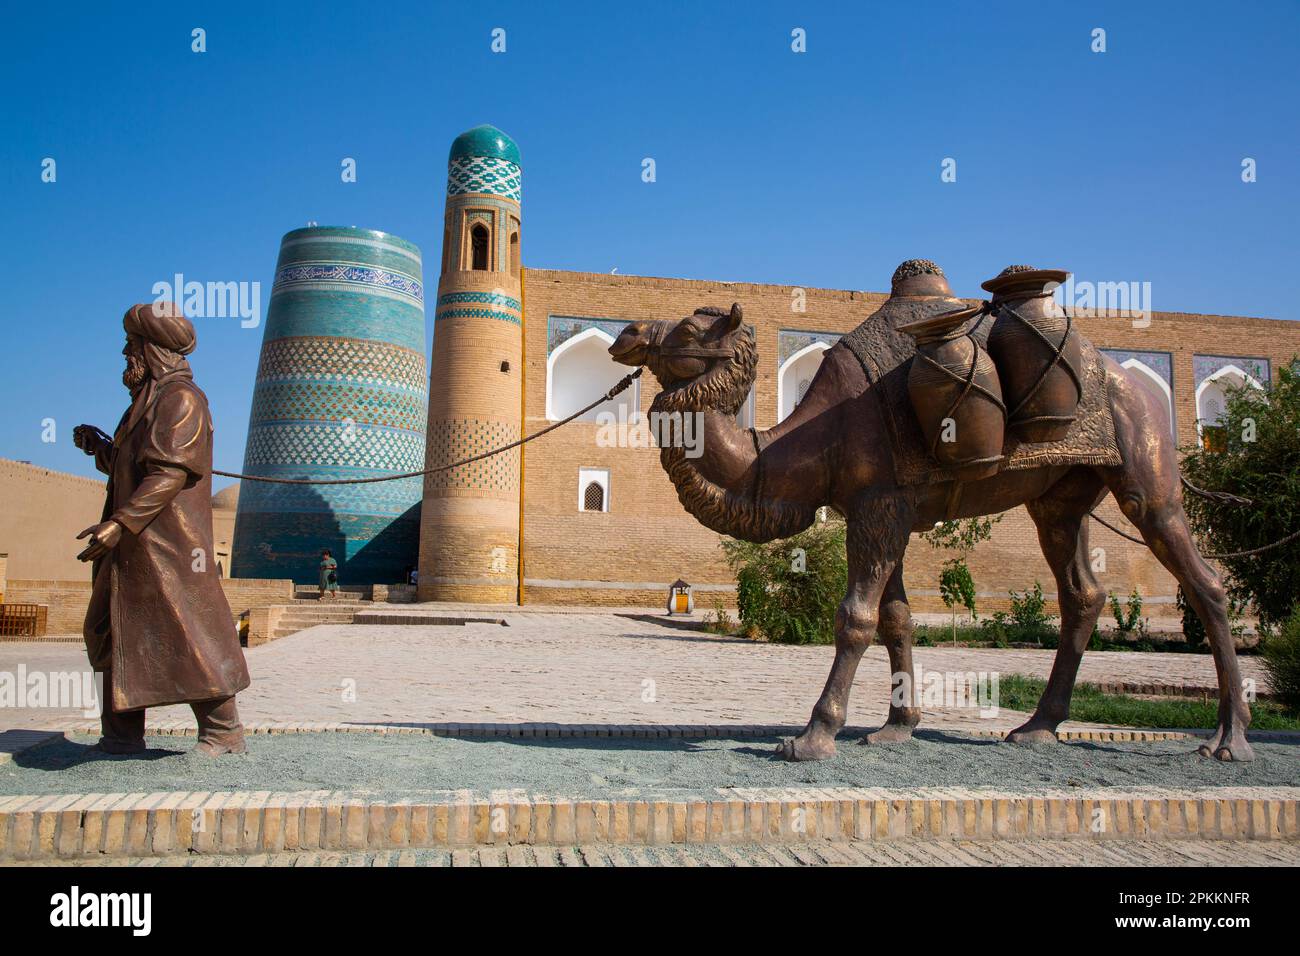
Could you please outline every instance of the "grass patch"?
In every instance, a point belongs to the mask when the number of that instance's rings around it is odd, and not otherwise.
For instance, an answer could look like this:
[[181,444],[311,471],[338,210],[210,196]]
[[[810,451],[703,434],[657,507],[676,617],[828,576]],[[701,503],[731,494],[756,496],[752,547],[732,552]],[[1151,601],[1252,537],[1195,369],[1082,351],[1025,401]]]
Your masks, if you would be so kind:
[[[1011,627],[993,627],[965,624],[956,627],[956,640],[959,646],[982,648],[1010,647],[1014,644],[1032,644],[1047,649],[1055,649],[1059,643],[1059,631],[1054,628],[1030,629]],[[1116,636],[1115,632],[1095,631],[1086,650],[1124,652],[1145,651],[1175,653],[1210,653],[1208,643],[1196,649],[1173,634],[1169,639],[1154,639],[1150,636],[1128,640]],[[914,629],[913,642],[916,647],[953,646],[953,629],[947,625],[916,624]],[[1243,648],[1237,654],[1253,654],[1257,652],[1254,648]]]
[[[1069,718],[1076,721],[1160,729],[1179,728],[1213,729],[1217,724],[1217,699],[1211,698],[1208,702],[1192,698],[1170,698],[1155,700],[1105,693],[1093,684],[1079,683],[1074,687]],[[1045,679],[1018,674],[1002,674],[999,679],[999,707],[1028,712],[1033,711],[1046,685]],[[1300,730],[1300,717],[1289,713],[1273,701],[1259,701],[1251,705],[1252,717],[1251,730]]]

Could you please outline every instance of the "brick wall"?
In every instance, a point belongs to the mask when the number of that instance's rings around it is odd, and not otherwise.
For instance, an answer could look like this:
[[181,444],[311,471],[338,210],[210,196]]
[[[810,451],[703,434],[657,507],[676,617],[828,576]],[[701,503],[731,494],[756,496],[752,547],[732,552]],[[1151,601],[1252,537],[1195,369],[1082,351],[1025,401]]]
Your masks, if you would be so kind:
[[[728,589],[733,583],[714,535],[683,510],[653,448],[598,448],[595,423],[573,423],[528,445],[525,452],[523,555],[526,603],[654,606],[665,599],[667,585],[680,576],[698,588],[697,607],[711,608],[714,588],[735,603]],[[525,277],[526,434],[545,427],[548,315],[628,321],[682,317],[704,305],[726,307],[738,300],[758,333],[759,365],[755,389],[755,425],[762,430],[774,426],[777,413],[778,332],[785,329],[846,334],[872,313],[886,297],[882,294],[835,290],[805,289],[806,312],[793,312],[791,287],[538,270],[528,270]],[[1192,354],[1263,356],[1276,368],[1300,351],[1300,324],[1261,319],[1155,312],[1149,327],[1136,329],[1128,318],[1079,317],[1081,331],[1099,348],[1171,352],[1175,413],[1180,445],[1196,441]],[[1008,606],[1007,589],[1023,590],[1039,580],[1046,594],[1055,595],[1055,582],[1040,552],[1033,524],[1020,508],[1010,511],[971,561],[981,613]],[[1174,616],[1175,583],[1150,553],[1093,523],[1090,545],[1104,549],[1106,569],[1099,576],[1105,586],[1125,597],[1135,584],[1142,590],[1150,616]],[[915,610],[943,610],[936,586],[945,556],[914,537],[906,565],[906,580]],[[578,470],[584,466],[610,470],[609,512],[582,512],[577,509]],[[648,372],[640,381],[639,408],[647,412],[658,387]],[[1101,516],[1133,533],[1109,498],[1099,510]]]
[[[91,593],[90,581],[46,580],[15,580],[8,581],[9,589],[5,595],[5,603],[25,603],[49,605],[47,633],[53,635],[81,633]],[[293,598],[293,583],[288,580],[266,579],[224,579],[222,585],[235,619],[251,608],[291,602]]]

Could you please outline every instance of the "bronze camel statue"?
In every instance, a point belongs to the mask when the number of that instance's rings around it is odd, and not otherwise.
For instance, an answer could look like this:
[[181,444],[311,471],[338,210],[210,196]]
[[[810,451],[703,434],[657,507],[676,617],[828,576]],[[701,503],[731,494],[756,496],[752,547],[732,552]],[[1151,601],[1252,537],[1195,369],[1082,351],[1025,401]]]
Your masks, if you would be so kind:
[[[1219,703],[1217,731],[1197,752],[1223,760],[1253,760],[1246,733],[1250,720],[1227,618],[1225,590],[1216,572],[1203,560],[1190,533],[1183,506],[1178,458],[1166,413],[1126,370],[1104,355],[1098,365],[1113,423],[1121,464],[1111,467],[1076,465],[1025,468],[965,482],[954,499],[953,481],[903,486],[896,478],[884,407],[860,359],[841,342],[828,351],[806,395],[790,416],[766,432],[740,428],[734,419],[754,380],[758,358],[753,327],[744,325],[739,304],[728,311],[706,307],[678,321],[637,321],[627,326],[608,351],[618,363],[649,368],[662,386],[651,413],[703,413],[706,437],[700,457],[687,457],[682,447],[661,447],[661,462],[687,510],[713,531],[749,541],[774,540],[808,528],[820,506],[834,506],[847,520],[848,588],[835,617],[835,660],[805,730],[777,750],[789,760],[820,760],[834,755],[836,734],[845,724],[850,689],[859,660],[878,632],[887,649],[892,673],[913,688],[912,621],[903,583],[903,560],[911,532],[932,528],[938,521],[999,513],[1023,504],[1036,525],[1042,551],[1056,578],[1061,614],[1061,639],[1045,691],[1032,717],[1006,738],[1015,743],[1055,743],[1057,726],[1067,718],[1078,665],[1108,594],[1095,578],[1089,562],[1088,515],[1110,492],[1158,559],[1178,581],[1209,636],[1218,677]],[[911,305],[932,300],[950,310],[966,305],[954,297],[940,268],[925,260],[909,260],[896,271],[891,299]],[[875,744],[906,741],[921,719],[913,697],[903,707],[891,700],[887,722],[861,742]],[[889,321],[883,309],[866,323]]]

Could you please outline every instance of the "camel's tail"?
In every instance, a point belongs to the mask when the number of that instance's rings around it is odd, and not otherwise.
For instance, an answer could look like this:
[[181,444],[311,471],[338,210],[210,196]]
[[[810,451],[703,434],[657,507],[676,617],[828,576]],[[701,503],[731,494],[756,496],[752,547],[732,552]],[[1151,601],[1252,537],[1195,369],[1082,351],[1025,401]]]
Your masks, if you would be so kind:
[[1253,500],[1224,492],[1215,492],[1202,489],[1195,485],[1184,476],[1179,476],[1183,487],[1195,495],[1218,503],[1237,506],[1246,506],[1253,505]]

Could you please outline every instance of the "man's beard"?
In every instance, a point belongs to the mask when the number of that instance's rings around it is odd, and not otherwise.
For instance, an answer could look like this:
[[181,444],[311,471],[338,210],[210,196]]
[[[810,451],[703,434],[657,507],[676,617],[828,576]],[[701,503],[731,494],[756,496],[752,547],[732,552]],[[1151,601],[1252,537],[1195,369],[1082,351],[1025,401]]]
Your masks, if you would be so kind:
[[142,357],[129,354],[126,358],[127,365],[122,374],[122,382],[133,395],[144,385],[148,375],[148,369]]

